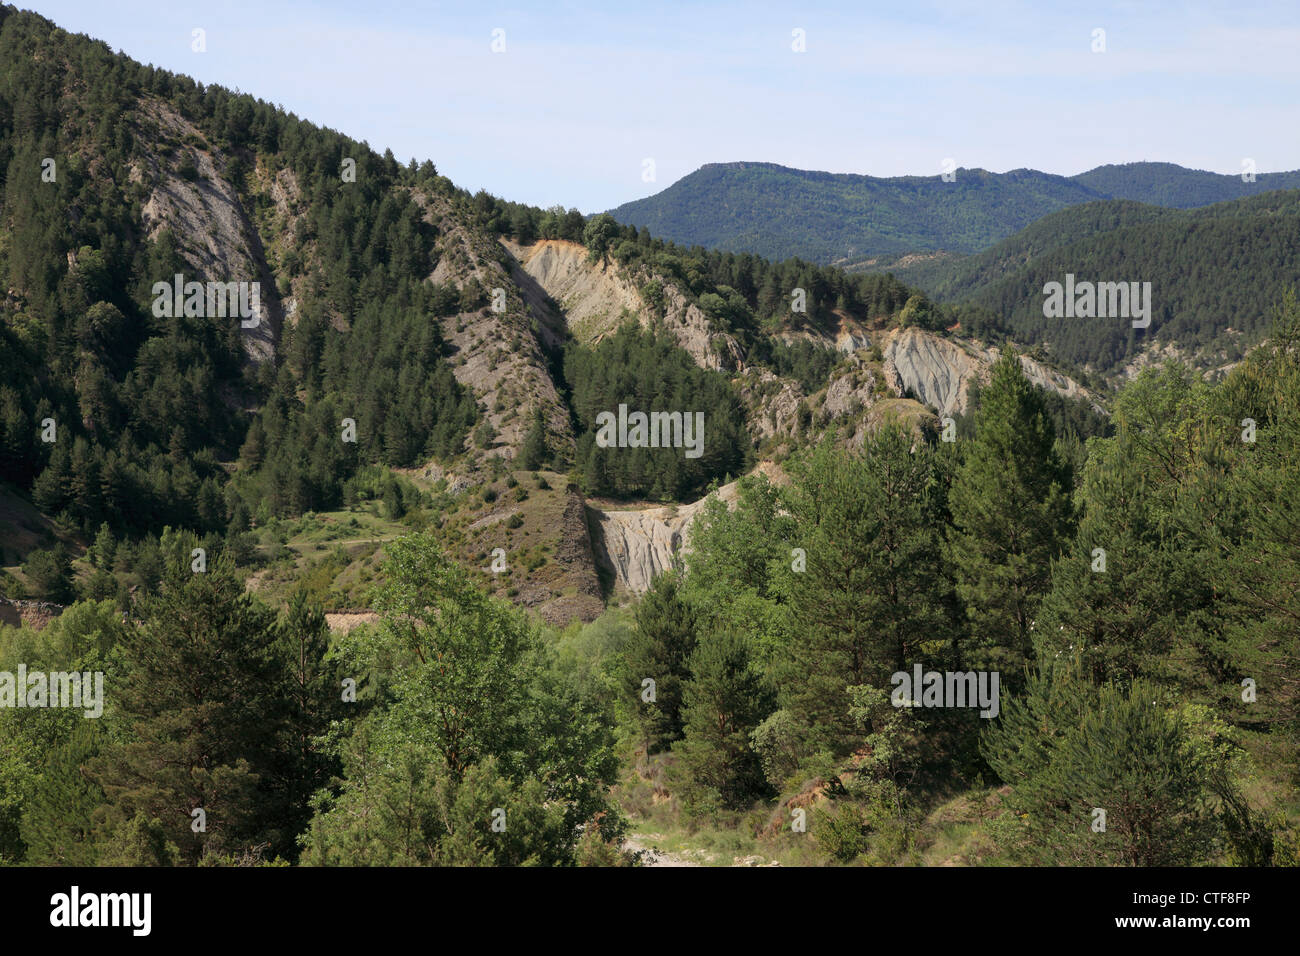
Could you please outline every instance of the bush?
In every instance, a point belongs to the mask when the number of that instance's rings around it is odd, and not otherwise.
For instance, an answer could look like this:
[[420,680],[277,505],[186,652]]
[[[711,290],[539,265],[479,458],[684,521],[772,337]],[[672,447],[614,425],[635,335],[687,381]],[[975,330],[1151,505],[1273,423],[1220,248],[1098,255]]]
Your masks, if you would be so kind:
[[838,805],[833,813],[817,808],[813,813],[814,820],[813,833],[821,850],[838,862],[849,863],[868,850],[870,845],[870,828],[866,811],[856,803],[846,802]]
[[34,597],[58,603],[70,603],[73,597],[73,579],[70,560],[61,544],[49,550],[37,550],[30,553],[23,569]]

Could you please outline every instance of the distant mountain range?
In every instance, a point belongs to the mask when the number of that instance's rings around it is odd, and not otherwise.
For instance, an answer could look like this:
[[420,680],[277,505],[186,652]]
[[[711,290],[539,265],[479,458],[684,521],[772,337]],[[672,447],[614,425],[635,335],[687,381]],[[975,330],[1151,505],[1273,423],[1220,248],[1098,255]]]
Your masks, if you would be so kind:
[[622,224],[648,227],[654,237],[726,251],[750,252],[774,259],[797,257],[819,263],[851,266],[878,257],[894,257],[916,252],[979,253],[1052,212],[1097,200],[1126,200],[1183,210],[1300,186],[1300,171],[1257,174],[1254,181],[1163,163],[1108,164],[1070,178],[1023,168],[1004,173],[958,168],[951,183],[937,175],[884,178],[800,170],[769,163],[737,162],[705,165],[654,196],[620,205],[609,213]]

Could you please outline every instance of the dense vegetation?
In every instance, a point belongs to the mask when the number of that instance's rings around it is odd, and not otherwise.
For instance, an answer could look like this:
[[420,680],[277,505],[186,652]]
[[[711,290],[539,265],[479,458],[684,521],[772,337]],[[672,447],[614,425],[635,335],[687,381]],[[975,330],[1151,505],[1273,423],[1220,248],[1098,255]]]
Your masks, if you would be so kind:
[[[484,596],[426,535],[392,546],[375,604],[382,621],[328,644],[319,612],[299,598],[278,616],[243,590],[224,564],[190,574],[191,536],[168,540],[164,586],[131,622],[107,604],[79,603],[43,631],[0,629],[0,666],[103,669],[116,689],[100,722],[44,709],[0,711],[0,853],[25,862],[135,863],[301,861],[313,863],[618,863],[625,823],[613,797],[636,801],[637,780],[656,779],[680,828],[717,827],[803,861],[896,863],[923,860],[937,837],[928,815],[958,794],[990,803],[968,861],[1115,865],[1300,864],[1296,693],[1289,677],[1299,663],[1295,497],[1300,483],[1300,304],[1289,300],[1270,344],[1213,387],[1174,363],[1144,372],[1116,398],[1113,435],[1092,437],[1079,481],[1058,448],[1050,410],[1008,351],[958,442],[918,443],[912,433],[886,425],[852,452],[827,439],[791,463],[789,486],[746,477],[735,510],[709,500],[682,573],[662,575],[628,620],[543,635],[516,610]],[[898,707],[890,675],[918,666],[937,671],[995,670],[1002,678],[998,717],[984,720],[973,707]],[[206,810],[207,831],[192,830],[193,809]]]
[[171,541],[163,587],[128,623],[110,603],[77,603],[43,631],[0,629],[0,671],[72,669],[104,672],[104,714],[95,720],[65,709],[0,710],[0,861],[50,865],[247,865],[270,861],[359,865],[514,865],[616,860],[621,823],[607,796],[616,765],[608,721],[566,685],[538,631],[517,609],[484,596],[428,537],[412,536],[392,548],[378,602],[384,625],[332,648],[323,614],[300,594],[280,615],[252,596],[225,560],[196,575],[188,558],[194,539],[181,534]]
[[[476,235],[569,238],[634,270],[649,310],[663,309],[664,283],[672,283],[755,360],[814,389],[825,381],[831,358],[807,346],[785,347],[766,333],[811,328],[834,333],[843,319],[875,324],[895,319],[937,330],[955,322],[996,335],[996,323],[987,311],[940,308],[889,276],[852,275],[796,259],[773,263],[759,257],[676,247],[602,216],[588,221],[576,210],[542,210],[458,190],[429,163],[405,165],[258,100],[135,63],[101,43],[63,33],[38,17],[0,10],[0,155],[6,228],[0,232],[0,270],[11,293],[0,306],[0,478],[30,492],[39,508],[88,538],[106,523],[115,537],[139,540],[175,526],[218,535],[238,535],[260,520],[337,507],[355,499],[358,470],[372,464],[409,468],[435,458],[448,462],[492,445],[472,392],[457,382],[437,317],[472,317],[488,307],[488,293],[474,277],[457,285],[428,278],[446,255],[458,269],[473,266],[442,246],[438,218],[424,214],[431,203],[446,203],[454,220]],[[250,364],[237,322],[209,317],[154,317],[152,283],[188,271],[184,253],[193,239],[161,227],[151,239],[140,226],[150,187],[132,168],[194,171],[204,154],[261,229],[284,171],[297,186],[287,229],[263,236],[265,263],[245,263],[244,274],[214,278],[260,280],[269,317],[286,313],[273,358]],[[746,443],[724,448],[739,431],[735,402],[715,387],[701,406],[720,436],[700,462],[684,461],[681,476],[588,476],[589,487],[618,494],[679,495],[740,469]],[[537,433],[526,458],[584,470],[595,464],[587,446],[569,463]],[[182,137],[156,118],[168,109],[197,130]],[[344,157],[357,160],[354,181],[339,176]],[[42,181],[46,155],[57,160],[55,181]],[[805,305],[794,311],[795,290],[802,290]],[[502,255],[489,241],[479,255]]]
[[[429,163],[405,168],[332,131],[319,129],[260,101],[135,63],[99,43],[54,30],[43,19],[0,7],[0,161],[7,228],[0,246],[0,274],[13,296],[0,305],[0,478],[31,489],[40,508],[91,534],[104,521],[120,532],[159,531],[167,525],[223,532],[263,506],[281,514],[337,504],[360,463],[410,465],[425,456],[457,454],[477,417],[476,405],[446,367],[444,343],[427,317],[486,307],[484,290],[447,288],[424,282],[434,264],[434,235],[408,187],[449,188]],[[152,283],[188,271],[169,230],[150,240],[138,227],[147,187],[129,180],[133,163],[148,167],[155,152],[189,155],[191,148],[212,149],[225,157],[225,174],[251,209],[256,170],[292,169],[302,189],[306,211],[281,259],[288,279],[305,272],[306,290],[291,328],[286,324],[276,365],[248,366],[235,320],[209,318],[157,319],[150,311]],[[138,107],[143,100],[164,102],[203,132],[199,143],[166,141]],[[357,181],[344,183],[337,173],[344,155],[358,159]],[[243,470],[231,488],[223,464],[239,455]],[[343,418],[356,421],[356,443],[342,441]],[[42,181],[44,157],[56,158],[54,182]],[[256,281],[256,272],[208,279]],[[53,419],[55,441],[43,440],[46,419]],[[64,82],[73,63],[82,84]]]
[[998,174],[976,169],[958,169],[952,182],[944,182],[940,175],[887,178],[798,170],[767,163],[708,164],[651,197],[627,203],[610,212],[618,222],[649,229],[658,236],[683,244],[736,252],[746,251],[775,259],[798,257],[824,263],[937,250],[975,254],[1048,214],[1071,205],[1105,199],[1122,199],[1185,208],[1300,187],[1300,172],[1260,174],[1249,184],[1240,177],[1188,170],[1170,164],[1144,163],[1101,167],[1070,178],[1024,169]]
[[[490,293],[476,280],[432,281],[502,255],[494,239],[568,238],[628,270],[651,313],[664,314],[671,285],[755,361],[815,391],[839,355],[776,333],[893,324],[1002,336],[989,307],[939,304],[892,277],[673,244],[608,217],[529,207],[457,190],[428,163],[405,165],[255,100],[141,65],[0,6],[0,280],[0,468],[6,509],[31,497],[55,537],[27,554],[22,576],[37,595],[71,606],[43,628],[0,626],[0,670],[103,672],[104,712],[0,706],[0,863],[44,865],[624,865],[629,816],[815,863],[1300,864],[1300,713],[1294,676],[1300,663],[1300,303],[1283,297],[1268,340],[1215,385],[1175,362],[1146,370],[1118,393],[1108,415],[1033,388],[1009,346],[946,442],[931,429],[873,424],[853,447],[832,429],[795,449],[782,484],[744,477],[736,508],[708,499],[683,562],[630,606],[559,632],[484,591],[490,547],[468,529],[497,526],[521,577],[549,561],[522,512],[547,491],[582,522],[582,501],[536,471],[570,465],[586,492],[681,501],[754,465],[736,383],[697,364],[662,333],[629,324],[591,346],[550,344],[545,358],[577,432],[575,461],[555,445],[540,406],[528,409],[516,474],[472,489],[395,472],[436,458],[458,467],[493,441],[471,391],[457,382],[439,318],[485,318]],[[1118,260],[1189,282],[1160,323],[1196,343],[1215,309],[1238,328],[1262,332],[1255,315],[1286,283],[1296,201],[1276,193],[1187,214],[1118,202],[1087,205],[1024,233],[1003,252],[1001,293],[972,295],[1008,312],[1018,334],[1102,366],[1128,353],[1091,324],[1075,338],[1049,336],[1020,308],[1048,266],[1082,273]],[[252,362],[234,321],[152,315],[150,285],[184,268],[190,235],[146,234],[134,166],[199,177],[202,152],[262,229],[282,170],[301,191],[284,234],[262,237],[268,304],[297,303],[270,359]],[[597,414],[628,410],[704,412],[703,455],[597,446]],[[365,541],[360,511],[334,517],[285,592],[273,592],[258,545],[286,552],[281,517],[360,502],[410,535]],[[913,669],[998,673],[1000,714],[983,719],[973,707],[898,706],[892,676]],[[340,586],[364,596],[378,618],[343,634],[325,623]],[[347,520],[381,572],[339,585]],[[521,507],[493,526],[476,510],[501,496]],[[150,118],[165,107],[195,127],[179,139]],[[1010,180],[967,176],[995,200]],[[959,846],[943,820],[969,808]],[[442,243],[452,226],[480,259]],[[1217,300],[1197,275],[1229,275]],[[1114,187],[1139,190],[1144,177],[1130,169]],[[339,179],[342,158],[357,159],[356,181]],[[807,292],[807,313],[791,312],[793,289]],[[44,157],[58,157],[58,178],[42,180]],[[473,551],[459,564],[449,542]]]
[[1169,163],[1137,162],[1124,164],[1108,164],[1074,176],[1073,180],[1110,198],[1128,200],[1171,208],[1188,209],[1249,197],[1268,191],[1300,188],[1300,171],[1272,173],[1256,173],[1253,180],[1243,179],[1242,174],[1216,174],[1201,170],[1192,170]]
[[[572,390],[572,402],[579,425],[578,456],[588,493],[621,497],[648,497],[668,501],[688,499],[701,493],[710,482],[742,474],[751,465],[744,411],[724,375],[701,369],[666,337],[628,325],[590,349],[573,343],[565,358],[565,376]],[[597,444],[597,416],[604,412],[616,416],[624,404],[628,413],[678,412],[684,420],[679,433],[684,442],[688,428],[699,454],[684,447],[665,451],[658,447],[602,447]],[[696,413],[703,413],[703,430],[694,427]]]
[[[696,529],[684,576],[661,578],[639,608],[620,670],[627,700],[652,676],[660,691],[654,704],[629,708],[634,738],[666,776],[682,826],[732,829],[757,836],[768,852],[794,846],[793,813],[815,788],[809,832],[824,855],[845,862],[898,863],[925,859],[938,835],[926,818],[953,797],[992,800],[993,811],[965,851],[968,861],[1107,865],[1234,864],[1300,865],[1300,808],[1294,802],[1300,712],[1289,675],[1300,661],[1300,632],[1295,625],[1297,452],[1300,310],[1292,298],[1271,345],[1254,356],[1214,388],[1175,363],[1144,372],[1116,398],[1114,434],[1093,437],[1076,493],[1045,404],[1010,355],[998,363],[968,431],[953,444],[918,445],[905,433],[883,428],[855,454],[824,444],[808,453],[785,488],[746,478],[736,510],[712,501]],[[919,665],[938,671],[995,670],[1002,675],[1001,715],[984,721],[970,709],[890,706],[891,674]],[[1095,829],[1097,807],[1107,811],[1105,830]]]
[[[731,334],[754,362],[786,375],[794,360],[788,350],[766,333],[815,330],[834,337],[845,320],[876,328],[891,323],[941,331],[958,324],[969,333],[998,341],[1005,335],[996,316],[986,308],[963,305],[941,306],[889,274],[851,272],[794,258],[773,261],[750,252],[737,253],[682,246],[653,237],[648,229],[617,224],[607,213],[590,218],[579,237],[594,258],[613,261],[640,278],[639,294],[652,313],[663,314],[667,281],[701,308],[716,331]],[[543,210],[478,193],[473,200],[484,227],[519,241],[573,237],[562,209]],[[805,361],[799,360],[805,374],[821,379]]]
[[[1300,192],[1292,189],[1194,210],[1169,210],[1126,202],[1092,203],[1053,214],[977,256],[923,263],[906,270],[907,281],[919,284],[941,300],[971,302],[1004,317],[1007,334],[1019,342],[1048,344],[1055,355],[1073,364],[1109,371],[1135,356],[1150,338],[1177,344],[1192,354],[1216,355],[1221,363],[1237,359],[1269,330],[1269,306],[1300,279],[1293,251],[1300,240]],[[1125,319],[1051,319],[1043,317],[1044,283],[1063,282],[1067,272],[1080,281],[1152,282],[1151,328],[1139,332]]]

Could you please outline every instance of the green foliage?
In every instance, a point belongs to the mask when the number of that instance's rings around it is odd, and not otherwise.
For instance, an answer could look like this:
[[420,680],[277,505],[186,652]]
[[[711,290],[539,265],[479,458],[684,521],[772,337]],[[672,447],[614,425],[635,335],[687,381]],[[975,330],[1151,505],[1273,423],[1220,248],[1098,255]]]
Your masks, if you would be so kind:
[[[1004,704],[1001,722],[985,737],[985,755],[995,770],[1014,786],[1012,808],[1024,826],[1008,849],[1024,861],[1052,865],[1117,865],[1138,866],[1191,865],[1214,860],[1219,832],[1216,822],[1213,783],[1222,770],[1223,756],[1197,745],[1183,716],[1163,703],[1159,690],[1144,680],[1135,681],[1128,691],[1109,683],[1095,688],[1074,665],[1050,665],[1031,676],[1023,694]],[[1105,810],[1104,831],[1097,830],[1097,809]]]
[[943,649],[953,634],[951,585],[942,572],[940,527],[944,508],[943,464],[932,448],[921,444],[899,427],[888,426],[867,437],[860,453],[844,453],[825,441],[793,469],[794,480],[785,500],[798,526],[797,542],[806,553],[806,571],[779,576],[796,638],[787,647],[780,666],[783,706],[814,730],[821,745],[840,754],[854,748],[859,733],[849,714],[849,687],[863,684],[886,685],[889,675]]
[[402,539],[389,549],[385,581],[374,602],[382,617],[380,634],[344,642],[339,651],[344,671],[365,676],[376,705],[367,715],[334,733],[332,748],[343,764],[341,789],[317,794],[315,815],[302,841],[305,862],[316,864],[373,865],[550,865],[573,862],[581,825],[602,814],[613,840],[619,832],[605,797],[616,766],[607,729],[570,687],[547,687],[545,653],[536,632],[519,611],[476,590],[465,571],[449,561],[429,535]]
[[[684,685],[690,673],[690,659],[698,641],[696,612],[682,598],[677,578],[670,573],[657,578],[636,608],[634,630],[625,650],[626,668],[624,677],[627,694],[639,701],[635,718],[647,753],[654,753],[667,748],[682,736],[685,719],[683,711],[685,689]],[[647,679],[653,681],[653,700],[648,700]]]
[[887,178],[797,170],[768,163],[709,163],[654,196],[625,204],[611,211],[617,221],[634,224],[682,244],[734,251],[745,250],[772,258],[798,256],[819,262],[938,249],[974,252],[1016,231],[1048,212],[1071,204],[1101,198],[1097,192],[1064,178],[1028,170],[999,174],[961,168],[953,182],[942,182],[937,175]]
[[949,542],[958,595],[965,606],[969,629],[963,656],[968,666],[1002,672],[1004,681],[1014,681],[1032,652],[1030,632],[1038,604],[1049,586],[1052,560],[1059,554],[1072,528],[1071,475],[1054,448],[1055,435],[1038,390],[1025,377],[1015,350],[1007,350],[993,367],[989,386],[982,393],[975,437],[963,444],[964,457],[954,476],[949,497],[952,519]]
[[758,753],[753,748],[751,735],[773,709],[775,698],[750,656],[747,638],[733,631],[720,629],[702,636],[690,658],[691,681],[686,686],[683,704],[683,738],[672,746],[678,760],[674,767],[675,787],[689,812],[699,814],[724,809],[741,809],[769,792]]
[[756,358],[768,364],[776,374],[795,379],[806,394],[811,394],[827,384],[831,372],[840,359],[839,353],[832,349],[817,345],[803,339],[788,345],[776,338],[763,338],[756,350]]
[[[262,101],[136,63],[83,36],[71,36],[32,14],[14,12],[0,28],[0,161],[8,241],[0,249],[0,274],[20,305],[0,325],[0,477],[30,489],[39,507],[89,533],[106,522],[116,534],[154,532],[167,525],[223,532],[237,499],[251,512],[265,499],[274,515],[338,505],[346,479],[365,461],[405,466],[460,453],[477,416],[476,404],[450,373],[438,327],[428,316],[453,314],[461,304],[454,291],[425,281],[434,265],[436,235],[410,189],[442,189],[431,164],[407,169],[338,134],[312,126]],[[116,171],[159,166],[161,132],[152,117],[157,108],[176,111],[199,128],[174,162],[182,178],[198,179],[192,145],[227,156],[226,174],[250,210],[263,197],[250,195],[249,163],[290,170],[301,188],[301,217],[284,253],[285,264],[318,263],[297,291],[296,321],[284,324],[278,345],[286,366],[246,370],[240,327],[228,318],[153,316],[151,284],[191,270],[179,250],[190,238],[163,231],[150,240],[137,222],[149,185],[115,181]],[[336,172],[342,155],[358,159],[357,180],[342,189]],[[228,462],[241,448],[247,469],[227,496]],[[357,420],[357,444],[339,440],[344,416]],[[41,182],[42,157],[57,157],[57,180]],[[51,444],[40,441],[41,422],[55,420],[59,437]],[[88,175],[80,156],[98,156],[97,175]],[[270,287],[262,290],[273,315],[280,303]],[[139,107],[146,95],[158,101],[156,109]],[[230,282],[242,276],[192,276]]]
[[532,423],[521,447],[519,455],[519,467],[529,470],[535,470],[541,467],[547,457],[547,431],[541,408],[537,407],[534,412]]
[[24,573],[31,585],[32,596],[58,603],[69,603],[72,599],[74,591],[70,558],[62,544],[57,544],[52,549],[32,551],[23,567]]
[[[724,375],[699,368],[667,335],[647,332],[629,324],[591,350],[574,343],[565,353],[565,376],[572,389],[572,403],[579,426],[577,451],[588,493],[627,497],[642,496],[676,501],[701,491],[713,479],[744,472],[752,458],[743,408]],[[700,457],[687,457],[687,448],[601,447],[596,444],[598,415],[607,412],[617,417],[620,404],[629,411],[678,413],[694,427],[696,412],[704,415],[703,435],[692,432],[702,444]]]
[[[1270,330],[1270,307],[1295,280],[1288,252],[1300,233],[1300,194],[1292,188],[1195,209],[1173,210],[1120,201],[1092,203],[1051,214],[978,255],[923,264],[900,274],[945,302],[965,301],[1000,315],[1008,335],[1025,344],[1045,343],[1063,361],[1114,372],[1153,340],[1177,343],[1183,350],[1234,359]],[[1044,284],[1063,281],[1068,272],[1079,281],[1151,281],[1151,328],[1136,331],[1126,319],[1064,319],[1043,317]]]
[[[146,605],[144,626],[126,632],[122,648],[128,669],[116,697],[121,711],[131,722],[133,733],[96,759],[94,777],[109,797],[115,824],[141,815],[160,822],[168,841],[176,845],[184,862],[195,863],[206,853],[221,852],[252,843],[277,825],[264,791],[280,759],[273,748],[283,712],[281,665],[272,654],[276,616],[243,592],[243,584],[223,565],[199,575],[172,565],[160,593]],[[201,808],[207,816],[207,832],[194,833],[192,811]]]
[[600,260],[603,264],[609,250],[610,241],[618,234],[618,226],[614,219],[606,214],[601,214],[590,219],[585,226],[582,240],[588,251],[588,259],[592,261]]

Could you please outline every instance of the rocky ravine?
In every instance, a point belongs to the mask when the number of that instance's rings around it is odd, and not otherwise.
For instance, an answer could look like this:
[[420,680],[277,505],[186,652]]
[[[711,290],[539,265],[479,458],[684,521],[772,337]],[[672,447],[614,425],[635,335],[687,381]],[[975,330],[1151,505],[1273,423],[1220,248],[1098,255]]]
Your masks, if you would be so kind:
[[668,332],[699,366],[716,371],[733,371],[743,368],[745,355],[732,335],[713,331],[705,314],[683,294],[672,281],[659,277],[663,287],[664,315],[656,320],[642,301],[634,276],[610,259],[597,264],[588,261],[586,247],[572,241],[542,239],[526,247],[504,240],[503,246],[517,262],[522,272],[559,306],[565,317],[569,332],[580,341],[593,345],[616,330],[623,322],[634,319],[644,327],[657,327]]
[[[691,525],[708,500],[708,496],[692,503],[637,510],[602,510],[588,505],[593,533],[593,546],[597,562],[614,577],[615,589],[639,593],[648,590],[657,575],[674,567],[689,550]],[[714,494],[730,508],[739,499],[738,482],[732,482],[719,488]],[[764,473],[773,483],[784,483],[787,479],[780,467],[773,462],[763,462],[754,471]]]
[[[921,402],[937,409],[940,415],[960,414],[966,411],[970,383],[987,383],[990,368],[1001,352],[996,347],[981,349],[971,343],[939,336],[914,328],[891,330],[883,342],[884,369],[890,388],[902,396],[910,392]],[[1022,354],[1021,364],[1029,380],[1039,387],[1073,398],[1094,399],[1090,392],[1072,379]]]

